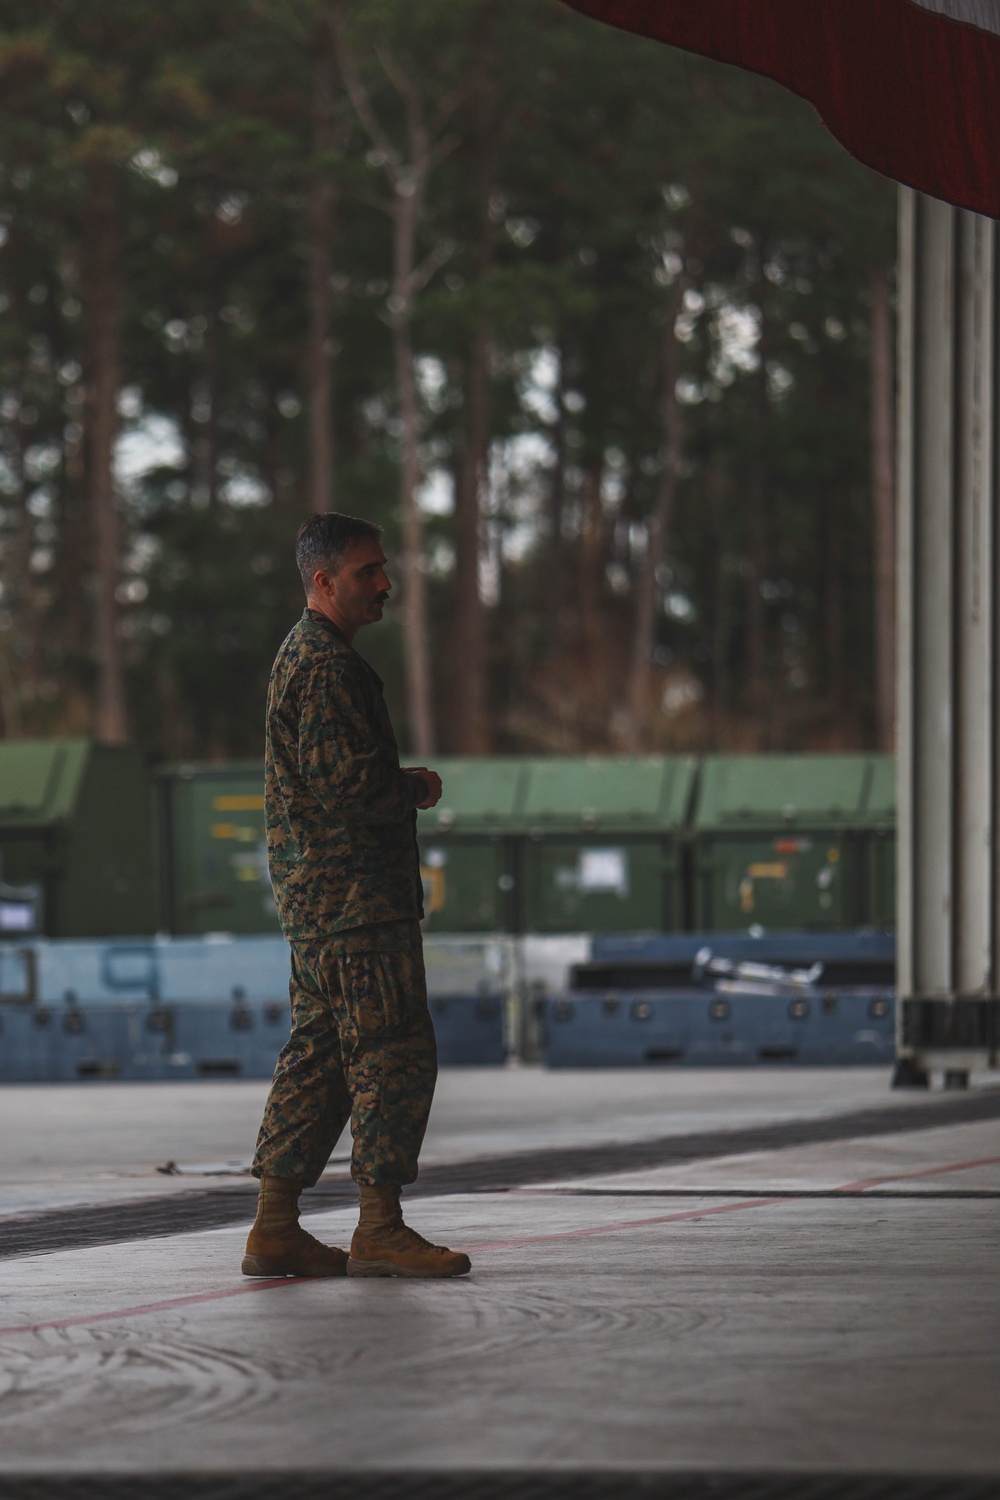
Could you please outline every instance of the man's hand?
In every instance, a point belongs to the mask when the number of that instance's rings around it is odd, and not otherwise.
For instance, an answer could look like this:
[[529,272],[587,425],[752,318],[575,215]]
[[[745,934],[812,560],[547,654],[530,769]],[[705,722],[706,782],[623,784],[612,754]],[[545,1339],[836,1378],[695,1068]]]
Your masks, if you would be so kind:
[[426,809],[435,806],[441,799],[443,792],[440,776],[435,772],[425,767],[403,767],[405,774],[418,776],[422,778],[428,790],[424,799],[416,804],[419,809]]

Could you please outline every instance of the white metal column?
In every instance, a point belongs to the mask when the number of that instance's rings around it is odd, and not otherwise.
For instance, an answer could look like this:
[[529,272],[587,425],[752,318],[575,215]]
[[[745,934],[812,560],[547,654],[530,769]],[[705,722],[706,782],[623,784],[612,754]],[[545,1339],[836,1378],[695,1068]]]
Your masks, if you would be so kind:
[[997,1066],[1000,977],[1000,870],[996,834],[1000,765],[1000,659],[997,424],[1000,413],[1000,224],[902,188],[900,202],[900,287],[898,522],[899,540],[899,811],[897,1084],[923,1083],[934,1069],[944,1071],[946,1082],[963,1083],[972,1068]]

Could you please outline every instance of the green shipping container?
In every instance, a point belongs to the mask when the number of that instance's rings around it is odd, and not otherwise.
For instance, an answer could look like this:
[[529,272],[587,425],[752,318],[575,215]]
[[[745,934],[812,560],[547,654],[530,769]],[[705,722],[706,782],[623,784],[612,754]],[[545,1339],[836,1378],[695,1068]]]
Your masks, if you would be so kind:
[[523,843],[520,924],[524,931],[544,933],[575,931],[672,931],[683,926],[681,840],[695,779],[695,761],[681,757],[554,757],[528,762],[520,819],[527,835]]
[[150,775],[145,755],[134,749],[98,745],[83,739],[12,742],[0,744],[0,937],[32,932],[54,937],[149,936],[157,927],[156,880],[150,800]]
[[159,776],[160,830],[164,919],[167,930],[179,935],[196,935],[218,931],[244,935],[280,931],[268,873],[264,828],[263,765],[254,761],[221,765],[177,766]]
[[418,812],[418,838],[425,907],[425,932],[499,932],[513,930],[516,911],[517,877],[514,834],[525,773],[524,762],[513,758],[461,758],[436,757],[433,765],[442,778],[443,797],[436,807]]
[[699,930],[736,930],[756,926],[773,929],[851,928],[870,921],[863,847],[874,756],[798,755],[710,756],[703,763],[694,822],[695,924]]
[[893,928],[896,922],[896,764],[892,755],[872,756],[872,772],[866,811],[867,832],[866,837],[869,905],[868,920],[874,927]]

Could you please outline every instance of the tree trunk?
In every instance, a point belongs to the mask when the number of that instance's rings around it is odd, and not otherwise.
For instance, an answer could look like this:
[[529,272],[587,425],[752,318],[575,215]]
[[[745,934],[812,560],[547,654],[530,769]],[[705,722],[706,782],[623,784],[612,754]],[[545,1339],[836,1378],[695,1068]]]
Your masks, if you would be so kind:
[[580,497],[581,523],[576,562],[576,607],[579,658],[588,672],[600,670],[602,647],[606,647],[606,626],[601,617],[601,604],[607,560],[607,536],[602,499],[603,463],[600,456],[587,463]]
[[730,612],[730,584],[727,568],[727,540],[724,529],[724,518],[727,486],[721,462],[709,459],[705,471],[705,497],[709,526],[709,559],[706,574],[710,579],[711,615],[710,626],[711,654],[709,696],[712,749],[721,749],[722,728],[728,709],[728,659]]
[[23,720],[20,707],[17,682],[11,666],[10,632],[0,642],[0,723],[2,723],[2,737],[9,740],[21,738],[23,732]]
[[403,606],[405,669],[409,726],[413,752],[422,759],[434,754],[435,742],[432,694],[430,637],[425,564],[423,518],[418,499],[420,476],[419,442],[420,424],[412,344],[412,316],[416,270],[416,234],[423,203],[429,159],[426,135],[411,113],[410,130],[412,149],[410,175],[397,184],[394,214],[394,284],[392,297],[395,369],[401,421],[401,502],[402,506],[404,598]]
[[630,668],[627,681],[623,744],[626,751],[635,752],[640,748],[647,725],[652,656],[654,651],[659,579],[666,553],[666,548],[683,451],[683,417],[676,393],[679,365],[679,346],[673,330],[683,294],[684,280],[679,277],[665,321],[662,346],[662,407],[665,444],[663,469],[653,510],[648,520],[646,554],[637,584]]
[[825,496],[824,510],[825,524],[821,531],[824,539],[823,579],[825,602],[825,628],[828,683],[828,701],[831,721],[837,740],[844,736],[847,705],[846,669],[844,646],[843,529],[842,502],[834,490]]
[[219,471],[219,421],[221,398],[221,344],[222,330],[221,307],[223,293],[221,271],[216,271],[209,281],[207,293],[204,380],[195,389],[201,411],[195,424],[192,450],[196,502],[213,509],[218,503]]
[[488,464],[489,416],[490,342],[485,321],[481,321],[473,336],[468,365],[467,416],[464,447],[456,488],[456,572],[452,640],[453,662],[452,738],[457,752],[482,755],[490,749],[487,684],[486,613],[480,590],[479,577],[481,553],[481,494]]
[[418,502],[419,470],[419,418],[409,318],[398,318],[395,333],[395,361],[403,430],[401,476],[404,593],[403,612],[407,702],[411,745],[415,754],[422,759],[434,753],[435,744],[431,689],[430,650],[426,576],[424,561],[423,519]]
[[33,538],[32,519],[27,509],[28,488],[25,473],[25,454],[30,442],[30,436],[20,414],[24,401],[24,370],[17,381],[19,413],[12,426],[12,449],[8,461],[17,484],[16,496],[10,497],[16,506],[16,525],[4,550],[4,599],[9,617],[8,627],[0,641],[0,686],[4,738],[21,738],[24,730],[17,680],[20,675],[15,669],[19,642],[28,646],[28,659],[21,662],[21,671],[27,670],[28,678],[41,676],[41,635],[30,567]]
[[[453,617],[453,651],[451,725],[455,750],[469,754],[486,754],[491,748],[488,701],[486,611],[480,590],[479,575],[482,546],[481,495],[488,475],[491,343],[488,316],[481,306],[476,312],[467,369],[466,416],[463,451],[456,488],[456,576]],[[478,192],[480,212],[480,234],[477,260],[478,284],[482,291],[494,265],[496,228],[489,206],[495,183],[495,129],[489,111],[484,109],[479,124]]]
[[871,319],[871,446],[875,597],[874,604],[875,647],[875,702],[877,743],[881,750],[892,751],[895,743],[895,499],[893,409],[894,393],[891,320],[887,271],[882,267],[872,273],[870,285]]
[[320,2],[315,31],[314,91],[313,98],[313,141],[314,153],[307,213],[308,336],[307,369],[309,440],[309,476],[308,507],[311,514],[324,513],[334,508],[334,440],[332,418],[334,340],[331,331],[333,243],[337,197],[329,156],[335,145],[334,110],[334,43],[329,6]]
[[[432,756],[435,744],[431,673],[431,654],[423,538],[423,519],[418,500],[420,423],[412,345],[413,299],[434,272],[443,241],[419,268],[417,264],[417,231],[424,209],[428,178],[436,153],[425,120],[420,93],[387,51],[379,53],[381,66],[404,102],[408,151],[404,155],[392,146],[357,72],[351,50],[334,14],[330,26],[340,54],[342,74],[350,101],[379,154],[394,196],[389,209],[393,226],[394,258],[393,284],[389,307],[393,332],[395,372],[401,422],[401,492],[404,592],[403,608],[405,676],[411,746],[420,758]],[[443,153],[438,142],[437,158]]]
[[568,457],[566,409],[563,402],[564,386],[564,351],[559,347],[557,384],[552,396],[556,406],[555,420],[550,430],[553,458],[548,496],[548,553],[545,600],[543,606],[546,636],[551,643],[561,642],[564,633],[567,589],[566,580],[564,528],[567,496],[566,472]]
[[72,424],[72,433],[64,442],[64,484],[59,496],[58,537],[54,586],[59,603],[57,634],[65,665],[89,655],[90,617],[83,583],[92,574],[94,555],[94,539],[87,506],[87,446],[85,429],[87,378],[83,371],[77,393],[79,400],[67,405],[67,414]]
[[18,739],[24,734],[24,724],[19,695],[18,675],[14,668],[18,642],[23,639],[29,643],[36,674],[38,670],[39,638],[30,584],[31,520],[26,506],[27,492],[24,471],[25,436],[23,423],[19,415],[14,424],[14,451],[9,458],[17,481],[16,508],[16,526],[4,551],[4,598],[9,618],[7,627],[0,639],[0,710],[4,739]]
[[766,543],[764,443],[768,412],[767,379],[762,337],[760,349],[760,364],[755,379],[755,392],[757,415],[756,451],[749,470],[747,488],[747,672],[749,700],[756,748],[767,749],[770,740],[766,664],[766,617],[762,588],[765,573]]
[[120,523],[114,488],[113,463],[117,423],[117,399],[120,376],[119,283],[119,227],[117,197],[117,168],[109,161],[96,160],[88,167],[88,193],[83,225],[84,273],[82,286],[86,333],[86,393],[85,408],[86,488],[95,542],[96,586],[94,643],[98,674],[96,724],[97,738],[106,743],[122,743],[128,733],[116,589],[120,574]]

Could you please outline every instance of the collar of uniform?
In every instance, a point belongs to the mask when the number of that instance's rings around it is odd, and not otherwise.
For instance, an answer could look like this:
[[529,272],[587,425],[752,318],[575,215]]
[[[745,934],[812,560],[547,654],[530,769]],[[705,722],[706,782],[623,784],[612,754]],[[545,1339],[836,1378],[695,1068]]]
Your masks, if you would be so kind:
[[307,607],[303,613],[303,621],[317,624],[332,636],[361,661],[364,666],[378,684],[380,689],[384,689],[384,684],[379,675],[366,659],[360,655],[339,628],[326,616]]
[[319,625],[350,649],[354,649],[351,643],[335,623],[324,615],[307,607],[303,613],[303,620],[309,621]]

